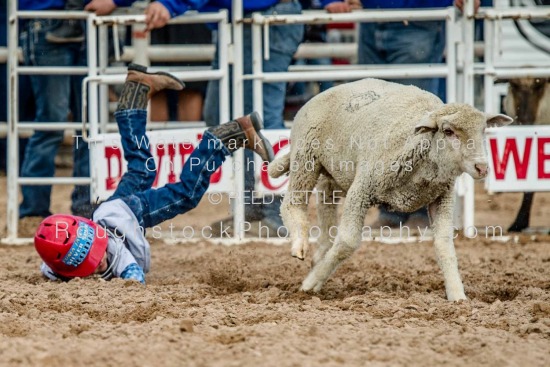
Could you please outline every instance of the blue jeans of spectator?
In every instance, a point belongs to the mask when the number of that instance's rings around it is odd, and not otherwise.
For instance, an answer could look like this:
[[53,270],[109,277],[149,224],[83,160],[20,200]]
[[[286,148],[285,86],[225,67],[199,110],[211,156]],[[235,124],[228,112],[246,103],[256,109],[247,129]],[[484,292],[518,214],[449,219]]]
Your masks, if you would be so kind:
[[185,163],[180,174],[180,182],[167,184],[159,189],[151,189],[156,174],[156,170],[152,162],[148,141],[145,135],[145,129],[147,114],[146,110],[119,110],[115,115],[119,128],[124,127],[120,131],[124,155],[128,163],[128,170],[123,176],[114,194],[108,200],[120,198],[131,208],[141,227],[148,228],[154,226],[192,209],[197,206],[210,184],[210,177],[223,163],[230,153],[220,140],[208,131],[204,132],[202,140],[189,157]]
[[[75,121],[81,121],[81,90],[82,76],[58,75],[32,75],[30,79],[36,106],[35,122],[66,122],[70,110]],[[26,66],[82,66],[86,64],[86,54],[85,43],[78,43],[56,44],[46,41],[45,34],[51,29],[57,25],[58,20],[44,19],[27,21],[23,24],[20,36],[20,44],[23,50],[24,62]],[[55,156],[63,139],[63,131],[36,131],[29,140],[21,172],[21,177],[53,177],[55,172]],[[23,201],[20,207],[20,217],[31,216],[45,216],[50,215],[50,206],[51,186],[47,185],[22,187]],[[89,153],[87,145],[81,139],[73,145],[74,160],[73,173],[74,177],[89,177]],[[76,186],[71,196],[72,200],[71,211],[75,214],[90,214],[90,198],[89,185],[84,186]]]
[[[358,63],[363,64],[406,64],[429,63],[441,63],[443,59],[443,53],[445,46],[445,24],[440,21],[431,21],[429,22],[411,22],[407,25],[400,23],[363,23],[360,27],[358,51]],[[438,95],[438,78],[408,78],[406,79],[392,79],[392,81],[403,84],[411,84]]]
[[[317,59],[300,59],[295,61],[294,65],[312,65],[327,66],[332,65],[332,60],[329,58],[319,58]],[[292,93],[298,96],[307,96],[307,90],[308,82],[296,82],[292,88]],[[319,87],[319,92],[323,92],[332,87],[334,83],[331,81],[318,81]]]
[[[360,27],[358,51],[358,60],[360,64],[405,64],[428,63],[442,63],[445,44],[445,23],[440,21],[431,21],[429,22],[411,22],[407,25],[401,23],[363,23]],[[438,95],[439,91],[439,79],[435,78],[392,79],[393,82],[409,85],[413,85]],[[405,223],[411,215],[420,215],[427,217],[426,209],[422,209],[412,214],[395,212],[391,212],[384,206],[380,206],[380,219],[394,224]]]
[[[270,58],[263,61],[263,72],[283,72],[287,70],[297,49],[303,38],[304,29],[303,25],[282,25],[270,27],[269,46]],[[264,128],[269,129],[284,129],[283,113],[286,93],[286,81],[276,83],[263,83],[263,110]],[[207,126],[215,126],[220,123],[219,112],[219,81],[209,81],[204,104],[203,113]],[[245,26],[243,33],[243,69],[245,74],[252,73],[252,34],[250,26]],[[267,15],[301,14],[301,4],[297,1],[284,3],[278,3],[262,12]],[[247,205],[245,211],[249,221],[260,219],[267,214],[258,214],[258,211],[279,213],[280,200],[275,200],[271,208],[266,208],[262,205]],[[247,114],[253,111],[252,88],[252,81],[244,81],[244,113]],[[254,171],[250,169],[245,169],[245,187],[246,195],[250,195],[255,186]],[[248,162],[254,158],[251,151],[245,150],[245,167],[251,167]],[[219,67],[217,56],[212,65],[214,69]]]

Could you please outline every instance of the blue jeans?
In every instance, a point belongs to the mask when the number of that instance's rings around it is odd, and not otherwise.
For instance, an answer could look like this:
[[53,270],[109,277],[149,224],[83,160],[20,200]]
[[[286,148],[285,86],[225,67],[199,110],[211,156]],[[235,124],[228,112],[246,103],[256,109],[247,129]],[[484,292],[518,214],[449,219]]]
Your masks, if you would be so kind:
[[[304,29],[303,25],[270,26],[269,48],[270,56],[269,60],[263,60],[263,72],[283,72],[287,70],[297,49],[303,38]],[[276,83],[263,83],[263,112],[264,128],[269,129],[284,129],[283,113],[286,94],[286,81]],[[203,111],[203,115],[207,126],[215,126],[220,124],[219,111],[219,81],[209,81],[207,89]],[[259,220],[268,215],[274,215],[278,217],[280,203],[277,199],[269,208],[261,204],[246,205],[245,214],[248,220]],[[245,74],[252,73],[252,32],[250,26],[245,25],[243,32],[243,69]],[[278,14],[301,14],[301,4],[297,1],[285,3],[278,3],[262,12],[267,15]],[[245,150],[245,197],[249,196],[254,189],[255,184],[254,171],[246,168],[251,166],[246,163],[254,159],[251,151]],[[247,114],[253,111],[252,88],[252,80],[244,81],[244,113]],[[219,65],[216,56],[211,66],[217,69]]]
[[[263,72],[286,72],[292,61],[293,56],[302,40],[304,29],[303,25],[270,26],[269,47],[270,56],[269,60],[263,60]],[[276,83],[263,83],[263,118],[266,129],[284,129],[283,114],[286,90],[286,81]],[[219,81],[210,81],[207,88],[203,112],[207,126],[215,126],[220,123],[219,114]],[[245,25],[243,33],[243,69],[245,74],[252,73],[252,34],[250,26]],[[262,12],[266,15],[277,14],[301,14],[301,6],[298,1],[284,3],[279,3]],[[244,81],[244,114],[253,112],[252,91],[252,81]],[[219,65],[216,56],[211,66],[217,69]]]
[[[332,65],[332,60],[329,58],[319,58],[317,59],[300,59],[295,61],[294,65],[312,65],[327,66]],[[293,95],[306,97],[309,96],[307,88],[310,82],[295,82],[291,89],[291,92]],[[327,90],[333,86],[334,82],[330,81],[319,81],[319,92],[323,92]]]
[[[36,111],[35,122],[66,122],[70,110],[75,121],[81,121],[81,90],[82,76],[57,75],[30,76],[32,90],[36,105]],[[45,34],[57,24],[57,20],[42,19],[26,21],[21,28],[20,43],[23,50],[24,62],[26,66],[70,66],[77,65],[81,66],[86,64],[86,51],[84,43],[53,44],[45,41]],[[55,172],[54,158],[63,139],[63,131],[36,131],[28,142],[21,172],[21,177],[53,177]],[[20,217],[31,216],[45,216],[50,215],[50,207],[51,185],[41,186],[22,186],[23,201],[20,206]],[[73,147],[74,158],[73,175],[77,177],[89,177],[89,153],[87,144],[80,139]],[[91,214],[90,196],[89,185],[84,186],[76,186],[71,196],[72,200],[71,211],[75,214],[87,215]]]
[[[430,22],[411,22],[407,25],[400,23],[363,23],[360,27],[358,58],[359,64],[404,64],[427,63],[442,63],[445,44],[445,23],[440,21],[432,21]],[[419,215],[427,219],[427,212],[425,208],[413,213],[390,212],[386,206],[380,205],[380,219],[385,222],[389,222],[395,225],[406,222],[411,215]],[[392,79],[393,82],[409,85],[413,85],[440,96],[439,79],[435,78]]]
[[[427,63],[441,63],[443,59],[443,53],[445,46],[445,23],[440,21],[433,21],[429,22],[411,22],[407,25],[400,23],[361,23],[358,50],[358,64],[404,64]],[[430,78],[412,79],[391,79],[395,82],[407,85],[411,84],[438,95],[438,78]]]
[[123,176],[114,194],[108,200],[120,198],[130,207],[142,227],[149,228],[190,210],[197,206],[210,184],[210,177],[223,163],[230,153],[220,140],[208,131],[204,132],[202,140],[186,161],[180,174],[180,182],[167,184],[159,189],[152,189],[151,186],[156,175],[156,169],[147,159],[152,157],[147,144],[136,144],[136,140],[146,142],[145,131],[147,115],[146,110],[122,110],[115,113],[116,120],[119,125],[124,156],[128,163],[128,170]]

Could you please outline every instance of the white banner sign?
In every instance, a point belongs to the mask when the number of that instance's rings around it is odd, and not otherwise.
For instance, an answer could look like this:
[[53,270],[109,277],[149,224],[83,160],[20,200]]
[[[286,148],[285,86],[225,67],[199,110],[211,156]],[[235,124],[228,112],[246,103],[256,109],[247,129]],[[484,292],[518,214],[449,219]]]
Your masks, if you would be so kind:
[[[550,191],[550,126],[513,126],[487,130],[487,144],[490,172],[486,182],[486,188],[491,192]],[[152,152],[157,173],[153,188],[157,188],[169,183],[178,182],[183,165],[202,137],[204,129],[181,129],[148,132],[149,148]],[[126,170],[126,163],[123,157],[123,152],[118,133],[102,135],[100,142],[91,144],[92,154],[92,193],[94,200],[98,197],[103,201],[113,194],[119,181]],[[226,161],[220,169],[211,176],[210,192],[234,193],[234,180],[235,174],[243,172],[242,167],[236,164],[232,157],[227,157]],[[285,191],[288,179],[286,175],[277,179],[270,178],[260,159],[257,155],[254,167],[256,172],[256,191],[276,193]],[[273,144],[276,157],[289,151],[289,130],[264,130],[264,134]]]
[[489,154],[489,175],[486,181],[486,187],[489,191],[498,192],[550,191],[550,126],[542,126],[513,126],[497,128],[487,130],[487,147]]
[[[156,178],[153,184],[153,188],[161,187],[168,183],[180,182],[180,173],[184,164],[202,137],[204,129],[180,129],[178,130],[168,130],[152,131],[147,133],[149,140],[148,148],[152,153],[154,162],[146,162],[152,169],[156,169]],[[101,135],[100,139],[94,143],[90,143],[91,154],[92,196],[94,200],[98,198],[103,201],[113,194],[126,169],[126,163],[119,133]],[[232,157],[228,157],[222,167],[211,176],[209,192],[234,192],[234,180],[235,174],[243,172],[243,167],[236,164]],[[256,190],[260,192],[279,192],[284,191],[287,181],[287,176],[276,179],[270,178],[260,158],[256,155],[254,166],[256,173]],[[264,130],[264,134],[273,144],[276,156],[283,154],[289,150],[289,130]],[[146,144],[143,140],[137,144]]]

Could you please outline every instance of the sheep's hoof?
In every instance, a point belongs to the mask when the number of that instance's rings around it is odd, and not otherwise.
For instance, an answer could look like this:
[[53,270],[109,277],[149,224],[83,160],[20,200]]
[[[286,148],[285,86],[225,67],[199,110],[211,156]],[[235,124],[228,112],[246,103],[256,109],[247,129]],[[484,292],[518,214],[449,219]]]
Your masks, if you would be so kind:
[[320,280],[317,279],[314,275],[310,273],[303,282],[301,287],[301,291],[307,292],[312,291],[316,293],[320,291],[324,284],[324,282]]
[[291,256],[298,259],[302,261],[306,258],[302,256],[301,257],[297,255],[293,254]]
[[300,240],[295,241],[292,246],[291,249],[291,256],[297,258],[301,260],[304,260],[308,249],[308,244],[307,240],[302,240],[298,239]]
[[455,302],[463,300],[467,300],[467,298],[464,293],[461,294],[449,296],[447,297],[448,301]]
[[302,288],[301,286],[300,291],[305,292],[309,292],[318,293],[321,291],[323,284],[319,282],[320,283],[317,283],[312,286],[308,286],[302,285]]

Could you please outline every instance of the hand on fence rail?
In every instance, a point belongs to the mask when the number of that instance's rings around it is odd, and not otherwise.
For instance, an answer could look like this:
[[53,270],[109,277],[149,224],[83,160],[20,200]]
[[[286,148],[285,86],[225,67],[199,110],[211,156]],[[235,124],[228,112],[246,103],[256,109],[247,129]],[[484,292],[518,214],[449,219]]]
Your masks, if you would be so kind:
[[333,2],[325,6],[325,10],[330,13],[345,13],[350,12],[354,10],[362,9],[363,7],[360,0],[344,0],[346,1],[338,2]]
[[111,14],[117,7],[117,6],[113,0],[92,0],[83,8],[87,11],[94,12],[97,16],[107,15]]
[[161,28],[165,26],[168,22],[170,20],[171,16],[167,8],[159,2],[154,2],[149,5],[145,11],[146,18],[145,23],[146,21],[146,32],[156,28]]
[[[454,4],[462,13],[464,6],[464,0],[454,0]],[[480,0],[474,0],[474,12],[478,13],[477,12],[480,6]]]

